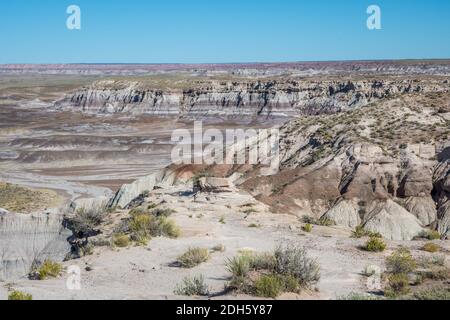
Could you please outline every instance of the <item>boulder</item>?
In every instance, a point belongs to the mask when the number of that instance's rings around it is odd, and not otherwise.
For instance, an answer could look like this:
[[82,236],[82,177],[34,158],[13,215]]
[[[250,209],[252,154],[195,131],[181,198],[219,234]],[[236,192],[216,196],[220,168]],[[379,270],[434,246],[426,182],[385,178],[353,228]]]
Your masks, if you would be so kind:
[[360,225],[361,221],[358,210],[358,205],[354,201],[350,200],[341,200],[329,210],[325,213],[323,217],[328,219],[332,221],[337,225],[347,227],[353,229]]
[[368,214],[367,219],[364,223],[364,228],[369,231],[380,233],[384,238],[392,240],[411,240],[422,232],[421,222],[404,208],[391,200],[386,200],[388,201],[379,202],[373,210]]
[[429,226],[437,220],[437,215],[436,204],[430,195],[426,197],[411,197],[406,200],[405,205],[405,209],[418,218],[423,226]]

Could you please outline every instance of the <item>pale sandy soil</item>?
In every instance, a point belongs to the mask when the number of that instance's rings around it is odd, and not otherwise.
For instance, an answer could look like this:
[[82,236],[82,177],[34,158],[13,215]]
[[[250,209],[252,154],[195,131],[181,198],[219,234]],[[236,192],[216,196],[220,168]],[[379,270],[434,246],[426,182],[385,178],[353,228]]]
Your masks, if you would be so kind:
[[[3,283],[0,287],[0,299],[6,299],[8,287],[31,293],[35,299],[181,299],[173,294],[175,287],[186,276],[203,274],[215,299],[234,299],[244,297],[222,292],[230,275],[225,266],[226,259],[235,256],[240,250],[249,249],[261,252],[271,251],[280,243],[290,241],[307,248],[311,256],[317,258],[321,268],[321,279],[318,285],[318,292],[306,291],[300,295],[286,294],[279,299],[331,299],[353,292],[366,292],[365,282],[366,278],[360,274],[367,265],[375,265],[384,268],[384,258],[400,245],[410,246],[415,256],[427,254],[417,251],[423,242],[389,242],[389,249],[383,253],[368,253],[357,248],[364,243],[365,239],[350,239],[350,231],[335,227],[323,227],[315,226],[312,233],[307,234],[300,230],[302,225],[296,217],[289,215],[272,214],[260,202],[253,207],[257,212],[249,214],[243,213],[242,205],[256,202],[249,196],[243,193],[226,193],[214,195],[200,195],[195,202],[192,196],[179,194],[173,190],[170,194],[160,191],[152,198],[156,201],[166,200],[165,205],[178,211],[172,216],[183,230],[179,239],[157,238],[152,239],[147,247],[133,247],[122,249],[113,249],[108,247],[96,248],[93,255],[77,260],[65,262],[63,266],[78,265],[81,269],[81,291],[71,291],[66,288],[67,272],[57,279],[41,281],[21,280],[11,284]],[[172,265],[177,257],[191,247],[211,248],[222,243],[227,249],[223,252],[214,252],[210,260],[192,269],[183,269]],[[253,223],[261,226],[258,228],[248,228]],[[441,245],[448,249],[448,243],[443,242]],[[223,217],[225,223],[218,222]],[[92,270],[86,271],[88,265]]]

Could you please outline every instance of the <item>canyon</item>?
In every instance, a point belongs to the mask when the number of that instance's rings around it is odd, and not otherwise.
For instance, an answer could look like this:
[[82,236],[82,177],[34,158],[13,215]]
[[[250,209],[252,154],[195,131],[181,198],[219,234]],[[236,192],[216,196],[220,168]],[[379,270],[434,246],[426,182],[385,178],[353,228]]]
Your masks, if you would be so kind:
[[[26,212],[0,212],[0,279],[19,281],[20,287],[43,299],[55,296],[38,282],[24,279],[34,263],[48,258],[93,269],[82,276],[87,288],[79,292],[64,292],[62,279],[51,280],[48,285],[62,297],[89,299],[100,286],[100,298],[174,298],[173,289],[166,281],[173,275],[179,282],[186,273],[170,267],[170,260],[189,246],[222,242],[227,246],[226,252],[200,268],[215,291],[220,291],[226,272],[223,261],[247,247],[262,251],[270,249],[282,239],[303,242],[323,266],[324,276],[319,285],[320,293],[309,292],[305,298],[327,299],[354,291],[366,291],[357,275],[368,263],[382,264],[382,255],[373,256],[356,248],[360,241],[348,237],[358,227],[382,236],[392,248],[406,246],[419,256],[420,235],[437,230],[444,256],[448,259],[450,225],[450,62],[438,61],[402,61],[224,65],[119,65],[1,66],[0,99],[0,180],[30,188],[51,190],[64,200],[64,205]],[[206,128],[277,128],[280,133],[280,169],[273,175],[264,174],[261,165],[171,165],[170,153],[174,146],[170,136],[175,129],[189,129],[200,119]],[[175,211],[173,217],[183,230],[180,239],[154,238],[149,245],[119,252],[103,244],[112,242],[115,230],[133,208],[154,203]],[[67,223],[79,210],[101,209],[109,212],[96,235],[78,239]],[[317,226],[311,235],[301,231],[306,217],[311,221],[330,221],[329,225]],[[121,277],[126,269],[124,284],[112,284],[113,291],[103,284]],[[135,262],[144,270],[145,282],[139,283]],[[95,255],[83,255],[86,245],[95,247]],[[243,150],[255,147],[238,140],[238,149]],[[254,209],[250,215],[243,209],[249,202]],[[147,296],[141,293],[155,285]],[[249,223],[259,227],[248,230]]]

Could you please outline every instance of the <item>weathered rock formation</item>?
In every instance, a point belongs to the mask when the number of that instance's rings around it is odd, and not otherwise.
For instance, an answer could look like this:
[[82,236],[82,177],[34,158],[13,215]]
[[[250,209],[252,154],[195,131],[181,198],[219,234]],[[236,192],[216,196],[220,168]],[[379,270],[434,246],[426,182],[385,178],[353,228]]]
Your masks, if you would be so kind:
[[0,216],[0,279],[5,280],[10,280],[22,277],[29,273],[33,263],[43,262],[46,258],[61,262],[70,249],[67,239],[72,233],[63,226],[63,216],[54,214],[28,214],[2,213]]
[[288,80],[247,80],[225,81],[212,80],[208,81],[196,81],[186,84],[184,88],[173,89],[169,88],[157,89],[146,82],[105,80],[96,82],[89,86],[76,91],[55,103],[54,108],[58,110],[66,110],[100,114],[122,113],[133,114],[148,114],[158,116],[174,116],[200,118],[213,116],[228,117],[279,117],[300,115],[332,113],[362,106],[378,100],[400,94],[423,92],[437,92],[450,89],[449,85],[444,85],[442,81],[398,80],[326,80],[322,81],[304,80],[294,79]]

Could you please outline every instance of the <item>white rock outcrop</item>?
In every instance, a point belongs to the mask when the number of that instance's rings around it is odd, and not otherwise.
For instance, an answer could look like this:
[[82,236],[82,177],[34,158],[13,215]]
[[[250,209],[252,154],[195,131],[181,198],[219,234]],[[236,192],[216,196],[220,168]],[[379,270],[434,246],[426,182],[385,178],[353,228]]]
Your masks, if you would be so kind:
[[25,214],[8,213],[0,215],[0,279],[5,280],[13,280],[25,276],[30,272],[33,262],[41,262],[48,258],[54,261],[62,261],[66,255],[70,250],[70,246],[66,239],[73,233],[63,227],[63,216],[54,214]]
[[328,219],[332,221],[337,225],[347,227],[353,229],[360,225],[361,221],[358,211],[358,207],[355,201],[347,200],[342,200],[338,202],[338,203],[325,213],[323,217]]
[[411,240],[422,232],[421,222],[413,215],[401,206],[391,200],[386,200],[388,201],[378,203],[374,210],[370,212],[364,226],[365,229],[372,232],[379,232],[384,238],[392,240]]
[[169,169],[165,169],[160,171],[138,179],[130,184],[126,184],[121,187],[117,192],[110,200],[108,204],[109,207],[114,207],[125,208],[135,199],[140,195],[146,191],[152,191],[156,187],[165,187],[173,185],[176,181],[176,174]]

